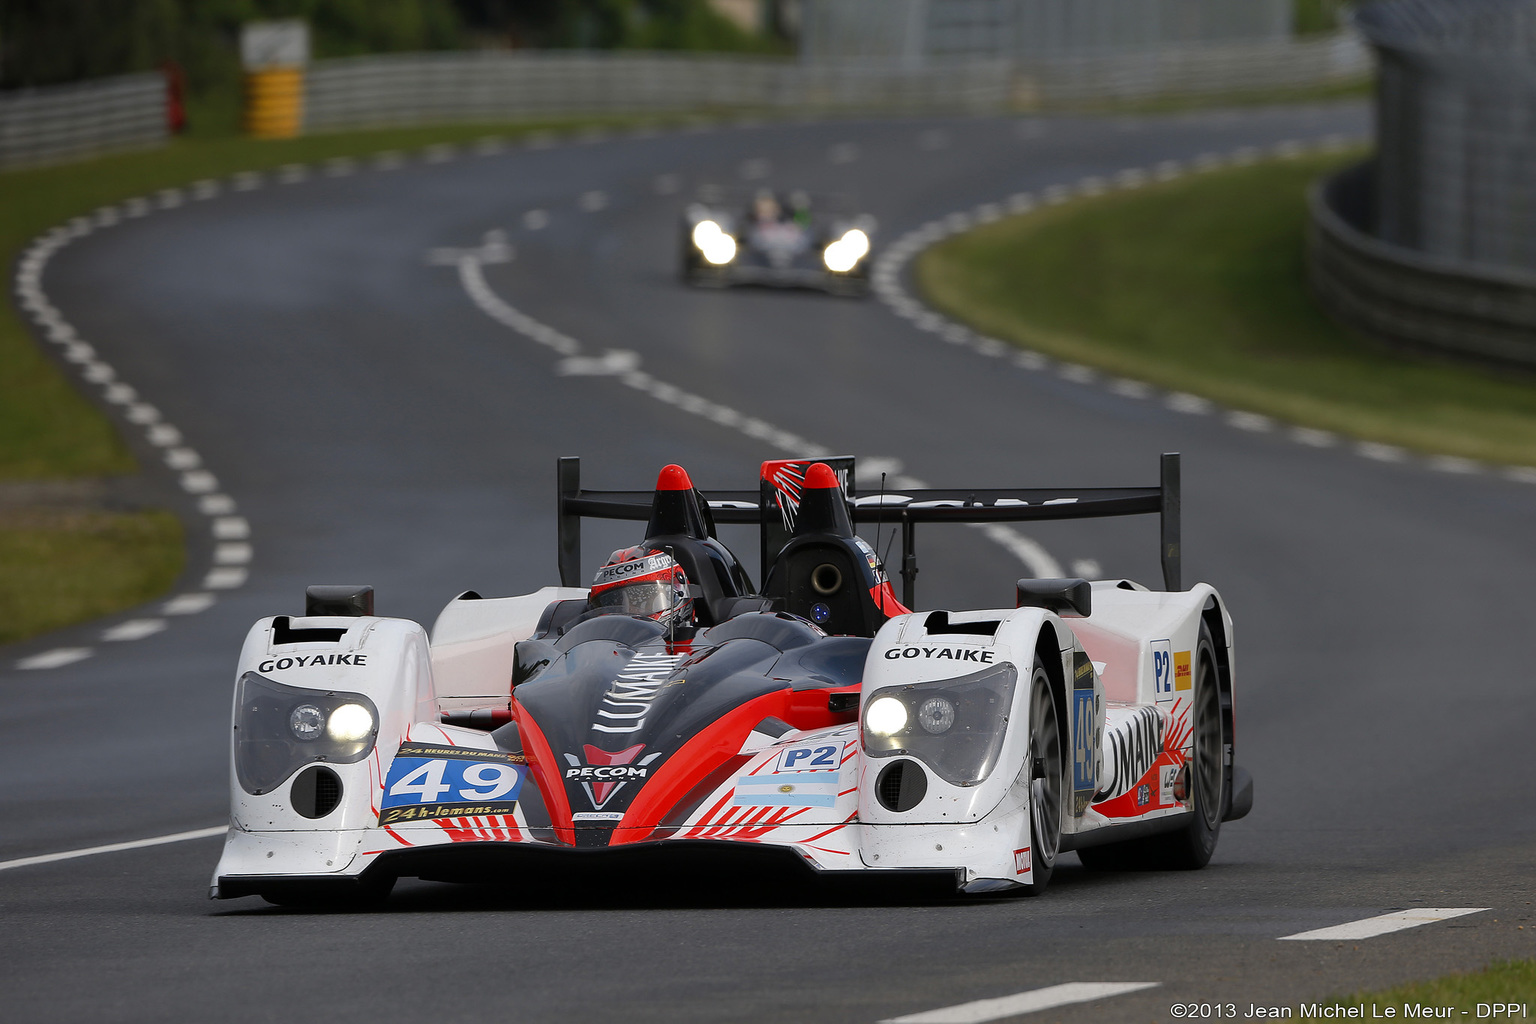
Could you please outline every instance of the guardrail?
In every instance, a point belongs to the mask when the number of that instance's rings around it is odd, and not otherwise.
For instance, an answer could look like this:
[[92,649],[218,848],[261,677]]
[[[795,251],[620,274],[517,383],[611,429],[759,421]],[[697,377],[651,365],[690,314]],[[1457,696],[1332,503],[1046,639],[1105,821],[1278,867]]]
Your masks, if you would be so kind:
[[156,72],[0,94],[0,170],[73,160],[108,152],[162,145],[169,137],[166,78]]
[[1320,182],[1310,191],[1309,282],[1320,301],[1340,320],[1378,339],[1490,362],[1536,367],[1536,273],[1477,265],[1428,255],[1382,241],[1369,234],[1374,188],[1374,165],[1366,162]]
[[1352,34],[1314,40],[1252,43],[1056,59],[935,59],[916,65],[887,61],[800,62],[786,59],[663,54],[536,52],[457,52],[368,56],[317,61],[307,75],[306,129],[312,131],[383,125],[600,113],[692,111],[712,108],[796,112],[961,110],[980,112],[1175,94],[1212,94],[1297,87],[1364,79],[1372,69],[1370,53]]

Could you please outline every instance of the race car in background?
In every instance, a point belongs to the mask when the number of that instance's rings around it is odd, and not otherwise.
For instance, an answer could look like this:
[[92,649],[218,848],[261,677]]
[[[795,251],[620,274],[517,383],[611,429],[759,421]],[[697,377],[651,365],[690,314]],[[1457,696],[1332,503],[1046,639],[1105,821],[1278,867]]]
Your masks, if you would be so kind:
[[868,264],[875,224],[872,216],[833,212],[839,201],[829,198],[815,198],[799,189],[782,195],[763,188],[733,204],[722,191],[710,191],[684,210],[680,242],[680,268],[683,279],[690,284],[722,286],[737,284],[819,288],[839,294],[862,295],[868,291]]
[[[304,614],[263,617],[248,633],[235,673],[231,742],[231,825],[210,894],[300,904],[382,897],[400,876],[478,883],[533,878],[557,862],[616,875],[693,857],[741,874],[773,869],[826,876],[925,876],[965,893],[1042,892],[1067,850],[1091,867],[1202,867],[1213,853],[1223,821],[1242,817],[1252,804],[1252,782],[1235,761],[1232,618],[1211,585],[1180,589],[1178,456],[1166,456],[1157,488],[857,491],[852,458],[764,463],[756,491],[700,493],[680,466],[664,467],[653,492],[584,490],[577,459],[560,460],[557,515],[560,586],[498,599],[467,591],[448,603],[432,628],[374,613],[370,587],[310,587]],[[1014,608],[914,611],[917,525],[1138,515],[1160,515],[1165,591],[1124,580],[1019,579]],[[580,536],[584,517],[645,522],[643,540],[614,554],[584,588]],[[759,588],[716,534],[716,522],[758,524],[766,573]],[[874,547],[854,531],[859,522],[900,530],[904,594],[899,600]]]

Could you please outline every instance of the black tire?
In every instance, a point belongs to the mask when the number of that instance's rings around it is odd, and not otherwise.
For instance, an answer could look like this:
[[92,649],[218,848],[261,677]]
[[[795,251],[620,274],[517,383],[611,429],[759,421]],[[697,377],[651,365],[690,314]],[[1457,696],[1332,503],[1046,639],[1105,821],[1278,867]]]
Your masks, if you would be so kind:
[[1058,709],[1049,675],[1040,657],[1036,654],[1030,679],[1029,714],[1030,738],[1025,769],[1030,777],[1030,848],[1032,869],[1031,882],[1022,887],[1023,895],[1038,896],[1048,887],[1060,851],[1062,806],[1065,784],[1064,741]]
[[1214,647],[1208,628],[1202,622],[1195,659],[1192,709],[1193,721],[1192,755],[1188,763],[1188,784],[1192,790],[1192,812],[1186,825],[1177,831],[1137,840],[1091,847],[1077,851],[1080,861],[1089,869],[1107,871],[1136,870],[1194,870],[1206,866],[1215,850],[1232,780],[1225,764],[1226,741]]

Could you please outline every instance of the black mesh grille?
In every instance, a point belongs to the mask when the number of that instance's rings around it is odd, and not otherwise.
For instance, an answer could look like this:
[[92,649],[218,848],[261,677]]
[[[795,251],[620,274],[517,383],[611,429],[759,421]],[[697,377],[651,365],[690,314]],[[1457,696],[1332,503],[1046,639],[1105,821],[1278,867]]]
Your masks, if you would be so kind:
[[328,767],[313,765],[296,775],[291,790],[292,807],[301,815],[311,819],[324,817],[336,809],[340,802],[342,794],[342,785],[338,775]]
[[926,774],[917,763],[909,760],[898,760],[885,768],[876,779],[876,796],[881,805],[890,811],[903,812],[911,809],[920,803],[926,793]]

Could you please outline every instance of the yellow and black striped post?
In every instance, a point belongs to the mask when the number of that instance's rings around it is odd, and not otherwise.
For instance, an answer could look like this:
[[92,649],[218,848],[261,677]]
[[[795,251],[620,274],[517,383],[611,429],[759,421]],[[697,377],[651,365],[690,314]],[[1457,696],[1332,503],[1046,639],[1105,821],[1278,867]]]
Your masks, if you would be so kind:
[[245,70],[244,91],[244,126],[246,133],[256,138],[271,139],[294,138],[302,133],[304,120],[305,72],[309,57],[308,25],[300,20],[267,22],[250,22],[242,27],[241,42],[242,62]]

